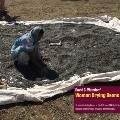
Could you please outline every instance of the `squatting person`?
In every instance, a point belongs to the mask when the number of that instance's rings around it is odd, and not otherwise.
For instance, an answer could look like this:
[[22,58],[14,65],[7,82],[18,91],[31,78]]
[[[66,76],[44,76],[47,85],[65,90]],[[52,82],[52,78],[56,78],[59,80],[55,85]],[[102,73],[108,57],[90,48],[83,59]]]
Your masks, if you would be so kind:
[[30,60],[31,60],[35,66],[39,69],[42,69],[44,66],[41,65],[39,61],[40,59],[43,60],[49,60],[49,58],[47,57],[42,57],[39,50],[39,40],[40,42],[43,36],[44,32],[44,31],[41,27],[37,26],[38,27],[35,27],[29,32],[25,34],[16,40],[13,45],[11,49],[11,53],[13,60],[17,60],[17,64],[20,65],[25,66],[26,64],[27,66]]

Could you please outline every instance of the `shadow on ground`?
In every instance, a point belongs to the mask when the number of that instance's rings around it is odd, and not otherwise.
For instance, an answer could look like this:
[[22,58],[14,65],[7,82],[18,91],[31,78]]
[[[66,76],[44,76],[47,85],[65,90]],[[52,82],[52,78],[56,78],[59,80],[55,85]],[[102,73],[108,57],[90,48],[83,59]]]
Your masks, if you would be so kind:
[[21,16],[13,16],[15,17],[10,16],[7,12],[5,13],[0,13],[0,21],[5,21],[10,22],[18,20],[16,19],[20,17]]
[[28,65],[24,66],[20,66],[16,63],[18,62],[16,60],[14,63],[16,69],[23,75],[25,79],[29,80],[34,81],[38,78],[46,78],[50,80],[53,80],[59,77],[58,73],[56,71],[52,70],[49,68],[48,68],[46,64],[41,61],[38,61],[42,63],[40,64],[43,64],[44,68],[44,72],[43,69],[40,70],[36,68],[32,62],[30,61]]

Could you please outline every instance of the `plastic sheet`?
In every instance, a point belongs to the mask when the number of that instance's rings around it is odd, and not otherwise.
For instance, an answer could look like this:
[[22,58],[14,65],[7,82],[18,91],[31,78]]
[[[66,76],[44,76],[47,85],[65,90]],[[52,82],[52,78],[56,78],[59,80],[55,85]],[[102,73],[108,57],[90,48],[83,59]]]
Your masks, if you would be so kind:
[[[28,101],[42,102],[43,101],[47,98],[49,98],[61,93],[64,93],[74,88],[74,86],[79,85],[83,85],[92,82],[107,82],[116,81],[120,79],[120,71],[114,71],[112,72],[102,73],[98,74],[94,74],[90,73],[85,75],[85,77],[80,77],[79,75],[75,75],[72,77],[67,81],[61,81],[50,84],[48,84],[41,86],[37,86],[36,84],[33,88],[29,88],[26,90],[21,89],[23,88],[8,87],[7,90],[0,90],[0,105],[3,105],[13,103]],[[9,24],[7,25],[18,24],[23,24],[27,25],[34,24],[49,24],[64,23],[68,23],[79,24],[83,23],[90,24],[94,24],[100,26],[106,27],[112,29],[112,30],[120,32],[120,20],[114,17],[110,17],[106,15],[105,16],[101,16],[96,18],[80,17],[74,18],[63,18],[51,20],[45,21],[31,21],[23,22],[25,21],[18,22],[14,22],[8,23],[4,21],[0,21],[0,24],[4,25]]]

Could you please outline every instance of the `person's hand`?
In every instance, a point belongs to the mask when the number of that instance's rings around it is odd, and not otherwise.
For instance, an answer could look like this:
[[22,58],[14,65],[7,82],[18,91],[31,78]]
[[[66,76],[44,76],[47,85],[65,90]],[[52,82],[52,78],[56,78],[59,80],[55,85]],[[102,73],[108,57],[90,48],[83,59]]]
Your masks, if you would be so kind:
[[40,58],[44,61],[49,61],[51,59],[47,56],[43,56]]

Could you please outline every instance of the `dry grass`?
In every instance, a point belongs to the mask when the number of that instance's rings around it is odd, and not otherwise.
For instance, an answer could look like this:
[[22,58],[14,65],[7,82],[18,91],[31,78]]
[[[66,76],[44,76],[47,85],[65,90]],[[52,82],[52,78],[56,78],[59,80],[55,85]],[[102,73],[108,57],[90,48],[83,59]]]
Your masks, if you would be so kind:
[[[5,17],[7,17],[12,20],[25,20],[23,21],[32,20],[45,20],[58,18],[63,17],[78,17],[85,16],[94,17],[102,15],[106,15],[113,16],[120,18],[119,14],[120,12],[120,1],[118,0],[67,0],[6,0],[6,5],[9,12],[7,16],[2,16],[0,19],[2,20],[6,20]],[[51,100],[49,100],[43,103],[30,103],[28,102],[3,106],[1,106],[0,115],[0,120],[63,120],[92,120],[102,120],[100,119],[107,120],[111,120],[116,119],[114,120],[120,119],[120,118],[119,114],[90,114],[77,114],[73,112],[73,91],[63,95],[58,95],[58,97]]]
[[106,15],[106,14],[111,16],[115,16],[119,18],[120,6],[120,1],[118,0],[106,0],[108,1],[102,0],[6,0],[6,5],[9,12],[9,15],[13,17],[15,16],[19,16],[20,17],[16,19],[19,20],[44,20],[57,18],[64,17],[76,17],[85,16],[94,17],[102,15]]

